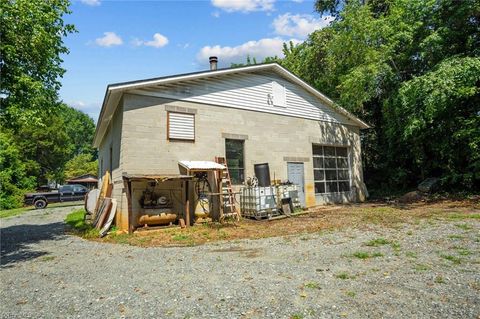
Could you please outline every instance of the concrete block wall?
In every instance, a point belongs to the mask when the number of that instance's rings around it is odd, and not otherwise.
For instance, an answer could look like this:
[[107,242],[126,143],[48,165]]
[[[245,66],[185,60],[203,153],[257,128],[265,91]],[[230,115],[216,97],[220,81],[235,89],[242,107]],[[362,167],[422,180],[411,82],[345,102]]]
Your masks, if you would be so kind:
[[[342,202],[363,199],[363,181],[360,139],[358,127],[280,115],[257,112],[141,95],[125,94],[120,108],[122,116],[115,114],[112,126],[115,133],[112,139],[119,138],[119,171],[114,173],[114,181],[121,179],[121,173],[136,174],[180,174],[178,162],[182,160],[213,160],[215,156],[225,156],[225,137],[236,137],[244,139],[245,177],[254,176],[254,164],[268,162],[272,178],[287,180],[287,161],[300,161],[304,163],[305,189],[305,198],[307,207],[330,202]],[[349,193],[333,195],[314,194],[312,144],[348,146],[351,165],[352,183],[356,190]],[[173,108],[187,108],[195,111],[195,142],[179,141],[168,141],[167,136],[167,111]],[[123,228],[128,217],[128,206],[122,183],[114,186],[114,195],[119,201],[119,227]],[[102,143],[100,153],[104,154],[107,143]],[[120,137],[117,131],[120,126]]]

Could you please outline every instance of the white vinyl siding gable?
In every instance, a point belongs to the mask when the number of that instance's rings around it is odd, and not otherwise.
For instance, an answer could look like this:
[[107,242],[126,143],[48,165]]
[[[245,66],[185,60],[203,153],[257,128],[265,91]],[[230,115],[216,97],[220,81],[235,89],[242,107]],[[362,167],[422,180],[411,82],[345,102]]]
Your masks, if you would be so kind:
[[[270,113],[345,124],[353,124],[346,117],[340,114],[332,108],[297,84],[290,82],[274,72],[256,72],[225,75],[214,78],[192,80],[179,83],[163,85],[141,89],[134,89],[130,93],[175,99],[192,102]],[[278,89],[277,97],[279,105],[275,107],[274,92]],[[282,102],[281,96],[285,96]],[[283,104],[285,107],[277,107]]]
[[172,112],[168,112],[168,140],[182,140],[195,141],[195,115],[193,114],[180,113]]

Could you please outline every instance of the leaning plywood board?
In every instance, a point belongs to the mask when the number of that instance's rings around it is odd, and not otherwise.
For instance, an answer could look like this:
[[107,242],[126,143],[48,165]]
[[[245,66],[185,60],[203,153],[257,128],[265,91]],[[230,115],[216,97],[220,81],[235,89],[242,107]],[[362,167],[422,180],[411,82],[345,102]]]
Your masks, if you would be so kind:
[[104,215],[107,214],[109,208],[111,204],[111,198],[105,198],[102,203],[98,210],[93,223],[93,226],[99,229],[100,228],[98,225],[100,220],[103,219],[104,219]]
[[112,223],[116,213],[117,203],[116,199],[112,199],[112,203],[108,218],[105,223],[101,229],[99,233],[100,235],[100,237],[102,237],[106,235]]
[[110,199],[108,204],[103,211],[101,215],[100,213],[96,227],[97,229],[101,229],[107,218],[109,214],[110,210],[112,206],[112,199]]
[[96,205],[94,214],[96,214],[98,209],[100,208],[101,200],[104,198],[109,196],[108,194],[107,196],[109,186],[110,184],[110,174],[107,170],[106,172],[102,179],[102,187],[100,188],[99,201],[97,201],[97,205]]
[[85,200],[85,208],[88,214],[94,214],[95,208],[99,197],[100,191],[99,189],[94,189],[89,192],[88,193]]

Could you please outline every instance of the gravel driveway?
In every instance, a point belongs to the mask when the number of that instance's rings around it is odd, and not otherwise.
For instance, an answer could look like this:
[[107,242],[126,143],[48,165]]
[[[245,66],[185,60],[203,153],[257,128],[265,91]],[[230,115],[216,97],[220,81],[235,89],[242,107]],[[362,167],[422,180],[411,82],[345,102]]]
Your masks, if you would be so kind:
[[480,318],[480,219],[441,221],[433,219],[395,229],[373,227],[366,231],[353,229],[312,234],[254,240],[245,240],[181,248],[145,248],[92,242],[64,234],[64,216],[78,207],[62,207],[30,212],[23,215],[1,220],[0,318],[322,318]]

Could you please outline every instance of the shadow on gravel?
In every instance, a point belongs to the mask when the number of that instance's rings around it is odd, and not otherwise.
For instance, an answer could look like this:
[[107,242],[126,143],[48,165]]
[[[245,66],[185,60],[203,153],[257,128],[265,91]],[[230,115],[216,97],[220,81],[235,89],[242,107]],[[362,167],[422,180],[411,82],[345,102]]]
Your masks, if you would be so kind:
[[57,240],[64,235],[64,230],[65,224],[61,222],[41,225],[29,225],[31,224],[16,225],[4,228],[1,229],[0,240],[1,253],[0,264],[1,268],[11,267],[16,263],[34,259],[46,254],[48,253],[43,251],[32,250],[28,245],[47,240]]

